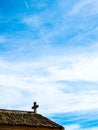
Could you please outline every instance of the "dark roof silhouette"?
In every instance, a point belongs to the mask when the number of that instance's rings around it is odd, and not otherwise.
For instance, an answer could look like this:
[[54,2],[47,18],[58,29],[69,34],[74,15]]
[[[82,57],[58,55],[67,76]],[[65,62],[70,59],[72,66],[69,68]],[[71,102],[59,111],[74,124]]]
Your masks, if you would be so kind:
[[27,126],[40,127],[44,127],[59,128],[63,128],[62,126],[56,123],[45,117],[40,114],[29,111],[24,111],[12,110],[8,110],[0,109],[0,125],[23,125]]

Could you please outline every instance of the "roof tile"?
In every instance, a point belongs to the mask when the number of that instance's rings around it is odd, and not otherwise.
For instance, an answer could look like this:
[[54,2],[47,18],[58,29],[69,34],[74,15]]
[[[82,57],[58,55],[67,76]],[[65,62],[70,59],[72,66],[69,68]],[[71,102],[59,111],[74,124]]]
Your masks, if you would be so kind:
[[12,125],[26,125],[30,126],[39,127],[39,126],[42,127],[46,127],[59,128],[63,128],[62,126],[56,123],[45,117],[40,114],[36,114],[32,112],[28,111],[24,111],[12,110],[8,110],[0,109],[0,126],[1,124]]

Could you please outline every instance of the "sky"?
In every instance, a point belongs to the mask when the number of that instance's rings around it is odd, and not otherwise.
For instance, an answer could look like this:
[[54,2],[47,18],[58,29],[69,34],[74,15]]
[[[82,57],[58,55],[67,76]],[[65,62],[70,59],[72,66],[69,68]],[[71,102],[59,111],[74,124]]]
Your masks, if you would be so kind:
[[35,100],[39,104],[38,113],[42,114],[62,125],[68,130],[98,130],[98,0],[43,0],[0,0],[0,109],[13,109],[33,111],[31,108]]

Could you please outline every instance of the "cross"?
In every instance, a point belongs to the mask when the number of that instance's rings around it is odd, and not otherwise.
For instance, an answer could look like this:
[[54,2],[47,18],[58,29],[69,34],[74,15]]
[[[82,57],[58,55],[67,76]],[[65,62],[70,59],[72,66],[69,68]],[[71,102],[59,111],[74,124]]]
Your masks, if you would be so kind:
[[34,113],[37,113],[37,108],[40,106],[36,104],[38,103],[34,102],[34,106],[32,106],[32,109],[34,109]]

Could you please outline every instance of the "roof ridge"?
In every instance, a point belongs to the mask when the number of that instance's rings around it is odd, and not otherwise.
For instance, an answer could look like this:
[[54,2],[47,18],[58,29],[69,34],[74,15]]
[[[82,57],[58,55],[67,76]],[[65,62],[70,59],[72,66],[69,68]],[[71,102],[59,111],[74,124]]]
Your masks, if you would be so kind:
[[7,112],[20,112],[31,113],[35,113],[33,111],[21,110],[16,110],[4,109],[0,109],[0,112],[4,112],[2,111]]

